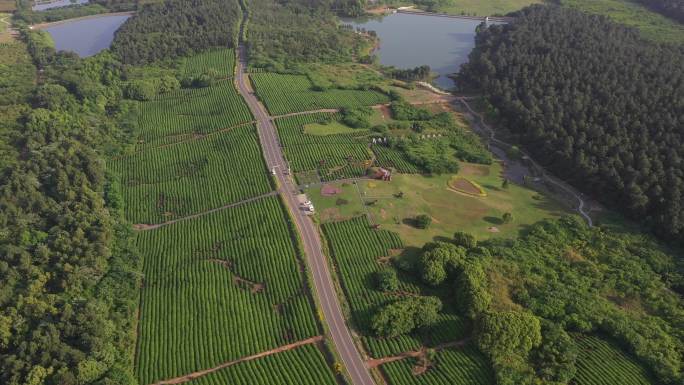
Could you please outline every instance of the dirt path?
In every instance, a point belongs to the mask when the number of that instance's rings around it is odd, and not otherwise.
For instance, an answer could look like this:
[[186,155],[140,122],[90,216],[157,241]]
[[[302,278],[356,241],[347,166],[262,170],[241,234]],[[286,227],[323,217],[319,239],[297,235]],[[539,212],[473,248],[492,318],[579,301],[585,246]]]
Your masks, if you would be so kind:
[[248,203],[279,194],[278,190],[247,199],[198,213],[168,221],[156,224],[133,224],[132,226],[134,230],[142,231],[153,230],[158,228],[176,223],[182,221],[193,219],[209,214],[219,211]]
[[[366,361],[366,364],[369,369],[375,368],[383,364],[401,360],[407,358],[417,358],[422,356],[426,354],[427,348],[424,347],[420,349],[421,350],[404,352],[394,356],[385,357],[377,359],[370,359]],[[433,348],[436,352],[447,348],[457,347],[461,347],[467,344],[471,339],[469,338],[442,344],[437,346]]]
[[281,115],[274,115],[270,118],[275,119],[288,117],[292,116],[305,115],[319,113],[333,113],[338,112],[341,110],[339,109],[316,109],[318,110],[313,110],[298,112],[289,113]]
[[219,370],[244,362],[250,361],[293,349],[302,346],[317,343],[323,341],[323,336],[316,336],[307,339],[266,351],[221,364],[215,367],[191,373],[183,376],[157,382],[150,385],[171,385],[184,383]]
[[[541,179],[558,187],[577,201],[577,206],[576,210],[587,222],[590,227],[593,226],[593,220],[584,209],[586,205],[581,193],[577,192],[565,182],[559,180],[548,174],[544,168],[533,160],[532,156],[521,150],[519,151],[539,173]],[[503,152],[506,149],[512,147],[513,145],[496,138],[494,130],[486,124],[482,115],[472,109],[465,97],[459,97],[455,99],[467,108],[469,112],[479,120],[479,128],[484,129],[488,137],[489,141],[504,148],[499,149]]]

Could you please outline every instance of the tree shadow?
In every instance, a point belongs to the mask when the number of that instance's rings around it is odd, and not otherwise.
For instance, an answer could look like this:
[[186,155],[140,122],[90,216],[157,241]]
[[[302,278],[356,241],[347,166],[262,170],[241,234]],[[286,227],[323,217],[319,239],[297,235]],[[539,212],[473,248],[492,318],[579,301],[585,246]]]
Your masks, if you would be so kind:
[[497,217],[490,216],[486,216],[482,218],[484,219],[483,220],[489,223],[496,225],[501,225],[503,224],[503,220],[501,218]]
[[443,236],[441,236],[437,235],[439,236],[434,236],[433,239],[436,242],[452,242],[453,240],[451,238]]

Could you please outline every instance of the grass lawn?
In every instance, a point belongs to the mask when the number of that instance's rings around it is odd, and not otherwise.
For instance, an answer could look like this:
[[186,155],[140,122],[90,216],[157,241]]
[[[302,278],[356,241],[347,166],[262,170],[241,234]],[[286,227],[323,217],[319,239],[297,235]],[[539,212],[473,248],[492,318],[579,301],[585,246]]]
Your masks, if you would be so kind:
[[616,22],[639,29],[644,37],[655,41],[677,43],[684,43],[684,25],[651,10],[635,2],[624,0],[562,0],[561,3],[566,6],[576,8],[589,13],[604,15],[608,17]]
[[478,16],[504,15],[510,12],[518,10],[532,4],[544,2],[541,0],[489,0],[485,1],[481,0],[452,0],[450,5],[438,8],[437,11],[440,12],[452,14],[462,14]]
[[313,123],[304,125],[304,133],[306,134],[323,136],[328,135],[339,134],[358,133],[360,130],[355,129],[344,124],[338,121],[332,121],[325,123]]
[[[322,222],[345,219],[364,212],[363,201],[374,222],[381,224],[382,228],[398,233],[406,246],[421,247],[427,242],[450,237],[457,231],[465,231],[471,233],[481,240],[496,237],[514,237],[527,226],[543,219],[556,217],[569,213],[556,202],[530,189],[510,183],[506,190],[501,187],[501,164],[495,163],[491,166],[462,163],[459,175],[467,178],[482,186],[487,193],[486,197],[471,196],[451,190],[447,186],[453,175],[430,176],[407,174],[394,175],[391,182],[375,181],[357,181],[361,197],[353,185],[342,186],[342,193],[332,197],[321,197],[319,186],[308,191],[318,211],[319,218]],[[411,219],[420,214],[429,214],[432,218],[432,224],[426,231],[413,227]],[[512,213],[514,221],[505,225],[501,218],[506,211]],[[339,198],[346,200],[348,204],[339,206],[334,203]]]
[[334,196],[326,196],[322,195],[320,186],[308,189],[307,193],[317,212],[317,217],[323,222],[335,221],[352,218],[366,213],[365,209],[361,201],[357,185],[352,183],[332,183],[342,191]]

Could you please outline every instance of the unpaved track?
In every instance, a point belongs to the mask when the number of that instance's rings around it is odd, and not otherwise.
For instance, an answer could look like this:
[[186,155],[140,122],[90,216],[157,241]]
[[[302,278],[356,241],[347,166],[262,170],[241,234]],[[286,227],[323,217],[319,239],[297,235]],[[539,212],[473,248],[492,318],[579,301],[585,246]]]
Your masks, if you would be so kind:
[[[398,354],[398,355],[380,358],[378,359],[371,359],[367,361],[368,368],[374,368],[384,364],[412,357],[419,357],[425,353],[427,349],[423,348],[416,351],[410,351]],[[433,348],[436,352],[447,348],[456,347],[461,347],[467,344],[470,340],[470,337],[462,340],[445,343],[437,346]]]
[[156,229],[165,226],[170,225],[182,221],[193,219],[209,214],[226,209],[242,205],[248,203],[263,199],[270,196],[274,196],[278,194],[278,191],[273,191],[268,193],[229,204],[212,209],[202,212],[179,218],[165,222],[156,224],[134,224],[133,227],[136,230],[143,231]]
[[270,350],[224,363],[215,367],[191,373],[183,376],[157,382],[150,385],[172,385],[184,383],[216,371],[244,362],[250,361],[293,349],[302,346],[320,342],[323,340],[323,336],[316,336],[310,338],[286,345]]
[[282,197],[291,214],[302,241],[307,263],[312,275],[315,291],[332,339],[344,365],[350,376],[353,385],[373,385],[374,383],[359,352],[356,348],[350,332],[346,324],[338,299],[326,258],[322,252],[320,237],[311,219],[304,214],[299,208],[296,199],[297,190],[292,180],[282,172],[288,169],[277,135],[276,129],[264,106],[258,101],[251,88],[248,77],[244,70],[246,63],[246,54],[244,46],[240,45],[238,49],[237,72],[235,80],[238,90],[244,98],[258,122],[257,126],[263,154],[269,168],[276,171],[276,178],[279,184]]
[[[577,200],[578,204],[576,210],[587,222],[590,227],[594,225],[592,219],[584,209],[586,204],[580,193],[576,192],[564,182],[560,181],[548,174],[544,168],[533,160],[532,156],[521,150],[520,151],[523,155],[527,157],[529,161],[536,169],[541,171],[541,178],[550,183],[558,187]],[[496,138],[494,130],[486,124],[482,115],[472,109],[466,99],[470,99],[472,98],[458,97],[457,100],[467,108],[469,112],[477,118],[481,127],[486,130],[490,141],[503,147],[504,150],[513,146],[513,145]]]

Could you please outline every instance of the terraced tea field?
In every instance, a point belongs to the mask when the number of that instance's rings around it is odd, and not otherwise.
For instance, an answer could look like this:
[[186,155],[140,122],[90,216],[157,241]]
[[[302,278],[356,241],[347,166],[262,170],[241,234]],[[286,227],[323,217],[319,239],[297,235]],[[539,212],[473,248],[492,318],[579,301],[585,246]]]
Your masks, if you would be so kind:
[[[381,368],[392,385],[492,385],[496,383],[487,358],[474,347],[468,346],[462,348],[450,348],[437,352],[435,358],[424,372],[419,372],[423,369],[416,359],[406,359],[382,365]],[[420,374],[414,373],[416,369]]]
[[280,353],[253,361],[242,363],[210,374],[188,383],[190,385],[295,385],[333,385],[337,384],[330,368],[325,361],[321,351],[315,346],[307,345],[293,350]]
[[353,177],[363,176],[371,162],[371,156],[368,146],[367,131],[360,130],[356,133],[321,135],[306,134],[303,127],[308,124],[319,123],[340,118],[338,114],[326,113],[317,113],[315,114],[299,115],[277,119],[276,123],[281,143],[288,161],[293,171],[297,172],[313,170],[319,170],[322,180],[330,180]]
[[649,385],[654,384],[648,372],[636,361],[613,343],[596,337],[581,337],[576,340],[579,348],[579,353],[577,363],[577,373],[573,382],[579,385],[609,385],[613,384],[630,385]]
[[182,89],[158,96],[156,100],[140,103],[139,132],[139,144],[143,146],[153,144],[157,141],[168,142],[167,137],[185,134],[205,134],[210,132],[235,126],[241,123],[252,121],[252,115],[244,101],[237,92],[229,79],[210,87]]
[[140,152],[112,161],[111,166],[120,176],[122,183],[126,217],[134,223],[143,223],[150,224],[163,222],[212,209],[269,192],[272,188],[267,169],[260,152],[256,129],[253,125],[247,125],[201,138],[164,147]]
[[321,109],[365,106],[369,106],[388,102],[389,100],[387,96],[377,91],[369,90],[329,89],[316,91],[308,78],[303,75],[298,75],[267,73],[252,73],[250,77],[257,95],[263,102],[271,115],[281,115],[293,112],[310,111]]
[[215,49],[184,58],[182,61],[180,69],[183,76],[194,76],[202,74],[214,74],[222,78],[227,78],[232,76],[235,65],[235,53],[233,49]]
[[[258,201],[138,234],[136,243],[144,257],[144,282],[137,361],[138,382],[146,384],[183,375],[320,334],[312,304],[307,293],[301,262],[279,198],[269,197]],[[323,370],[319,367],[310,370]]]
[[358,332],[362,334],[362,339],[370,355],[375,358],[380,358],[418,349],[424,344],[436,345],[442,343],[454,341],[463,338],[466,329],[463,320],[449,309],[445,310],[433,328],[419,334],[405,335],[394,338],[375,338],[371,329],[371,318],[378,308],[407,293],[422,294],[424,289],[411,277],[400,274],[400,287],[396,293],[384,293],[375,288],[374,275],[384,264],[393,251],[403,248],[403,245],[397,234],[389,231],[372,229],[364,215],[347,221],[326,223],[321,226],[328,242],[331,256],[337,267],[341,284],[351,311],[351,317]]

